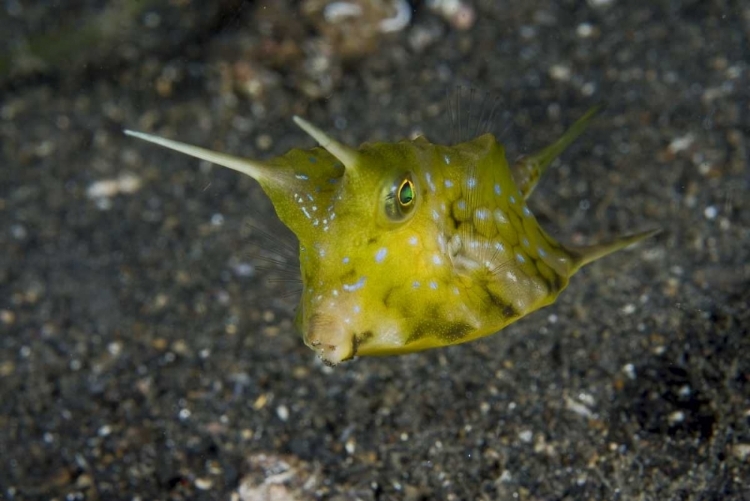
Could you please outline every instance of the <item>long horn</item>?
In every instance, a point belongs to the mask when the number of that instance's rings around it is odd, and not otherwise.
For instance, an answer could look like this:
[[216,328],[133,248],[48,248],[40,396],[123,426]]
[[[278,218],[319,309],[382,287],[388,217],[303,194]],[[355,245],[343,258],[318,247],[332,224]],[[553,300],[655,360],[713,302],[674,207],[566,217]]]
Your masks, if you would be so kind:
[[296,124],[319,143],[321,147],[325,149],[343,163],[346,168],[351,170],[356,168],[358,156],[357,151],[337,141],[315,126],[298,116],[294,116],[293,119]]
[[176,141],[163,138],[153,135],[130,130],[123,130],[126,135],[138,138],[188,155],[193,157],[211,162],[237,171],[247,175],[257,180],[267,177],[268,173],[267,167],[262,163],[249,160],[218,152]]

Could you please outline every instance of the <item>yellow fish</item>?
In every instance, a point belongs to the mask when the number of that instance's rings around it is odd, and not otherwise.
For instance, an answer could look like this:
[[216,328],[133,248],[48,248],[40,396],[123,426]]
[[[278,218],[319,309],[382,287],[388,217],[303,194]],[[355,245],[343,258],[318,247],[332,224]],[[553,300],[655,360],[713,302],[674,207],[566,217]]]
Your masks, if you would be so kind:
[[327,364],[335,364],[358,355],[393,355],[466,342],[495,333],[523,316],[553,302],[575,272],[589,262],[657,233],[658,229],[621,237],[606,244],[584,247],[563,246],[542,229],[525,202],[548,165],[582,133],[599,109],[595,107],[583,116],[554,144],[509,166],[502,146],[491,133],[451,146],[432,144],[423,137],[394,143],[365,143],[356,150],[340,143],[300,117],[294,117],[294,122],[321,145],[310,150],[294,149],[284,155],[263,161],[245,159],[138,132],[124,131],[129,135],[242,172],[257,180],[271,200],[279,217],[298,237],[303,289],[296,319],[305,341]]

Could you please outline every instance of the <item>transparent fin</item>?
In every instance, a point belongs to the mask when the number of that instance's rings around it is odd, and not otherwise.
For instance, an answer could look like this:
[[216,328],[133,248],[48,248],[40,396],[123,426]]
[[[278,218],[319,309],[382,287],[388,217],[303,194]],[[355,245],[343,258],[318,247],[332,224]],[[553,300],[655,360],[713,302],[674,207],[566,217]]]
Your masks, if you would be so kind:
[[486,133],[493,133],[498,121],[508,123],[511,119],[509,112],[502,112],[501,107],[502,100],[500,96],[471,87],[458,85],[446,95],[446,110],[450,123],[451,136],[449,140],[452,145],[472,140]]
[[523,197],[527,198],[532,193],[538,182],[550,164],[582,134],[590,124],[593,118],[604,109],[604,105],[600,104],[591,108],[571,126],[567,130],[559,139],[539,152],[519,158],[514,164],[512,169],[515,182]]

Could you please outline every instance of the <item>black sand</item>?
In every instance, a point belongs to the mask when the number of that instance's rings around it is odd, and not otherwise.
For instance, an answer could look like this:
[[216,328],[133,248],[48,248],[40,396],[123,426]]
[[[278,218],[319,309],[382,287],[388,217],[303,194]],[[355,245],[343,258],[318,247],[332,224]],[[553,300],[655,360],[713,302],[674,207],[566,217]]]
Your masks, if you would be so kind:
[[[215,2],[68,2],[56,8],[53,2],[5,2],[0,18],[3,36],[0,63],[0,499],[484,500],[750,500],[750,169],[750,7],[741,1],[477,1],[477,22],[462,32],[417,2],[410,25],[392,35],[371,31],[383,14],[366,11],[347,37],[295,2]],[[278,252],[255,227],[277,232],[272,209],[253,181],[122,136],[125,126],[260,159],[311,143],[289,118],[300,113],[349,144],[370,140],[396,140],[420,130],[440,141],[452,137],[444,94],[460,83],[488,91],[502,99],[494,128],[513,155],[543,146],[594,103],[605,101],[609,109],[549,173],[530,204],[548,229],[568,241],[600,240],[621,232],[661,225],[665,233],[582,270],[556,304],[483,341],[404,357],[358,360],[330,369],[318,362],[293,329],[294,288],[283,271],[257,269]]]

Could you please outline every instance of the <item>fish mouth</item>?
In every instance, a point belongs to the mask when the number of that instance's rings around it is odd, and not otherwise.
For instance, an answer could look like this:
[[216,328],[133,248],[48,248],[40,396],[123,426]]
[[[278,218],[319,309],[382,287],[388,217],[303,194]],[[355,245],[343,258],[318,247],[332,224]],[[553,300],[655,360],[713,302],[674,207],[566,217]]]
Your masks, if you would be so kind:
[[325,364],[332,366],[355,357],[359,343],[356,336],[346,329],[342,323],[331,315],[321,313],[311,316],[309,323],[309,327],[304,336],[305,344],[315,351]]

